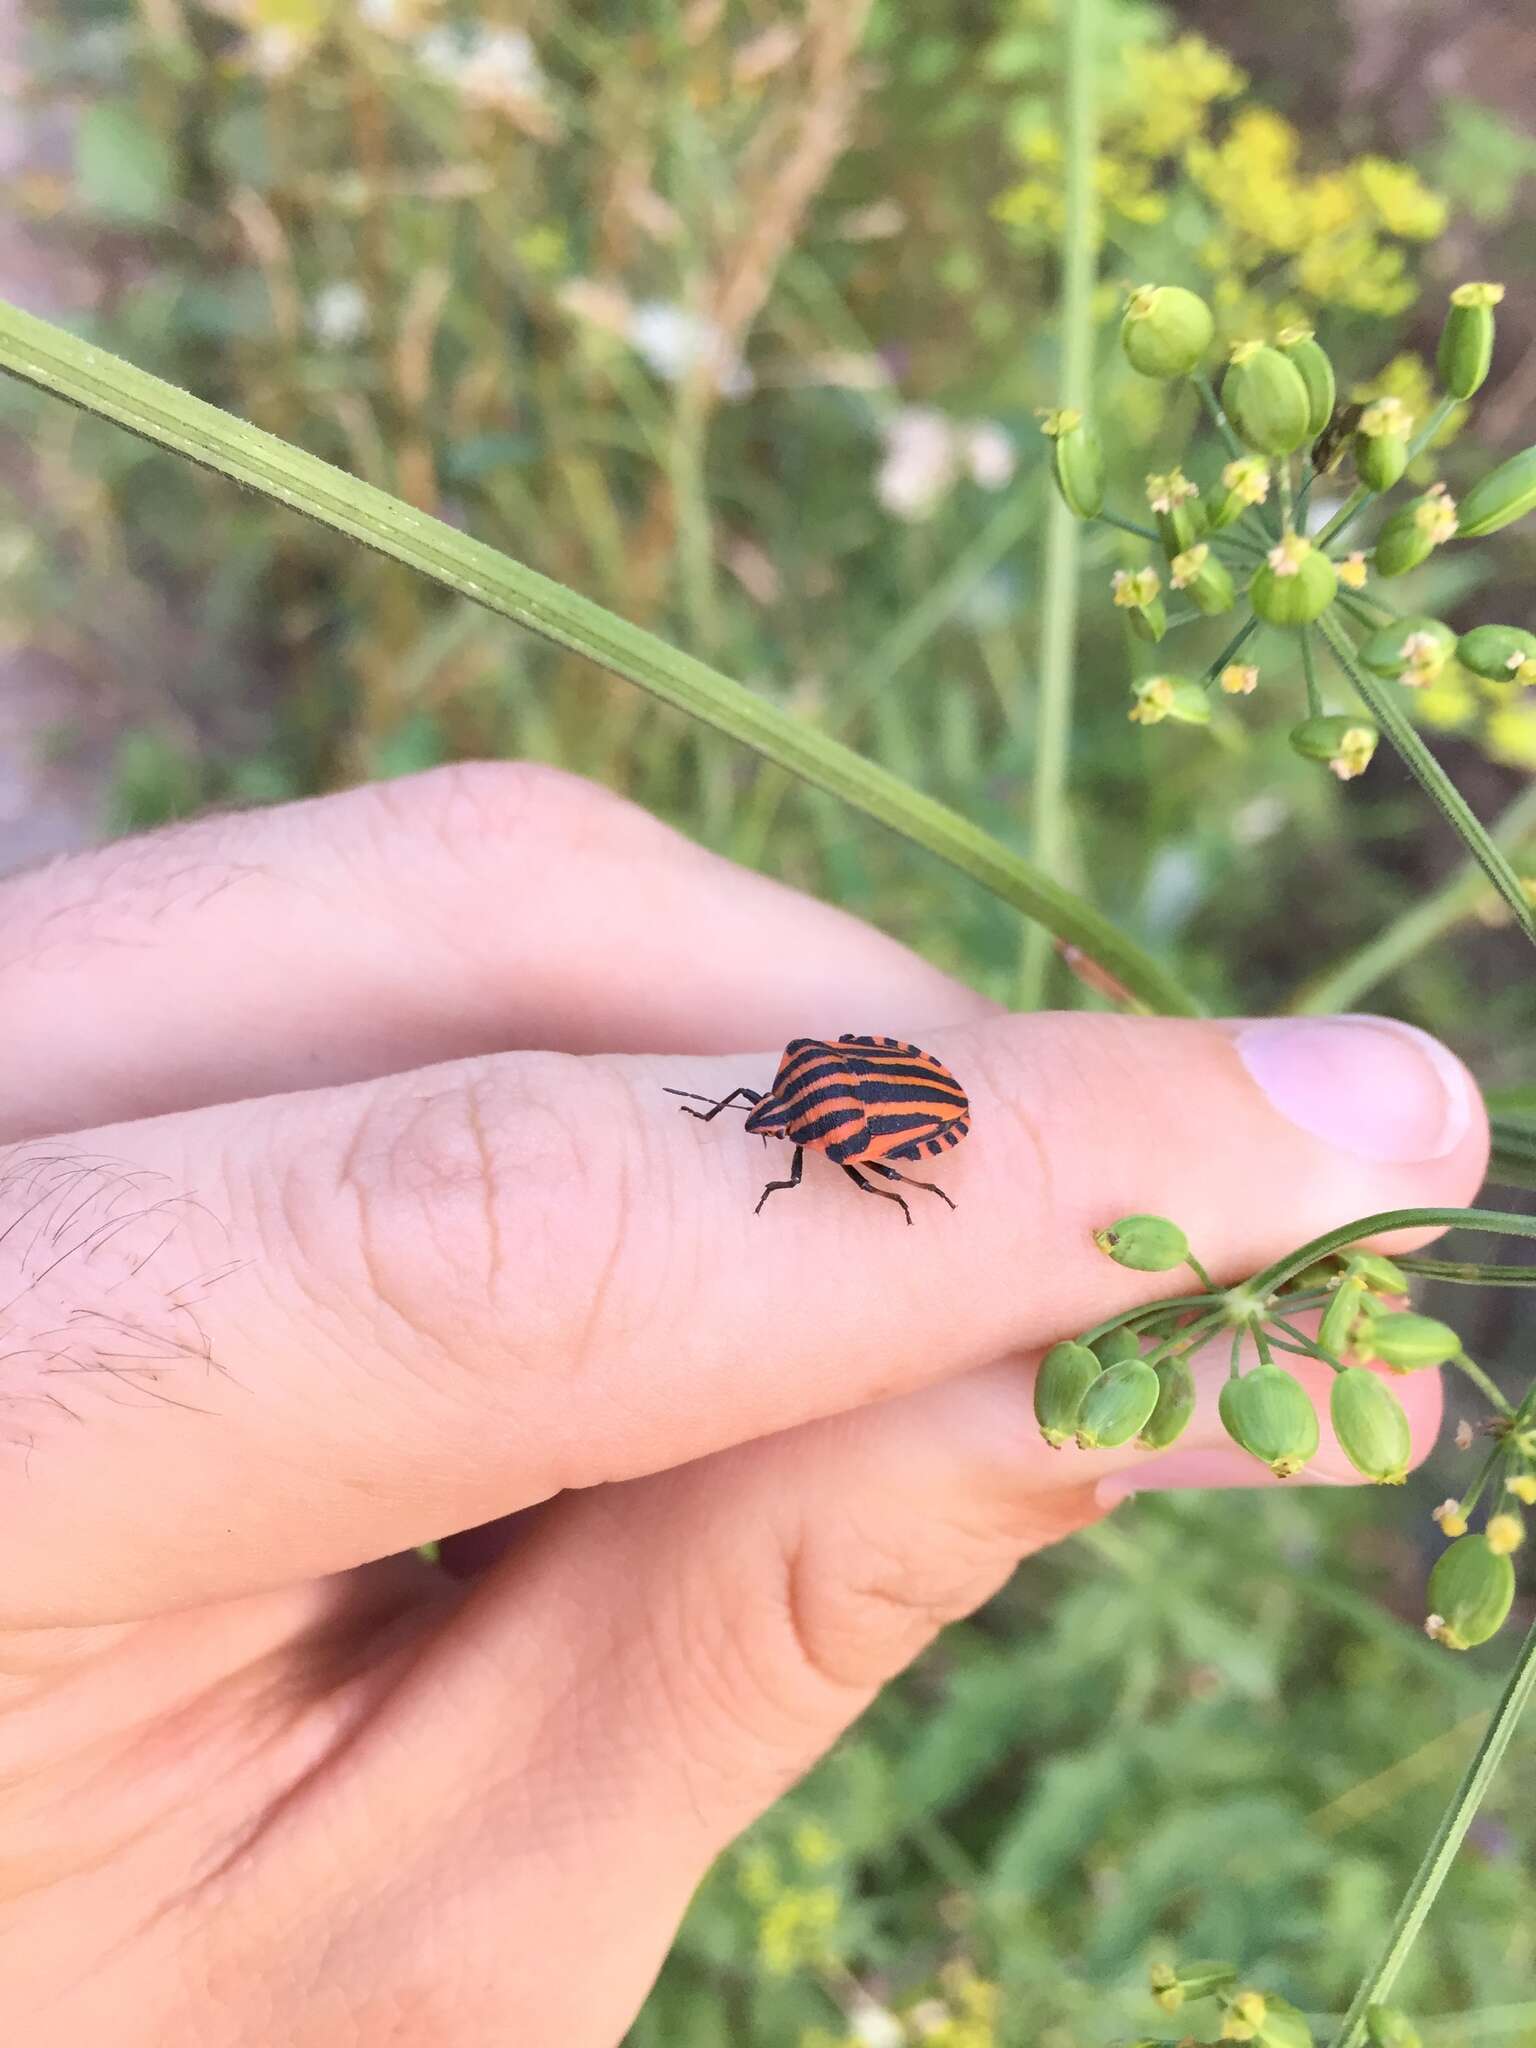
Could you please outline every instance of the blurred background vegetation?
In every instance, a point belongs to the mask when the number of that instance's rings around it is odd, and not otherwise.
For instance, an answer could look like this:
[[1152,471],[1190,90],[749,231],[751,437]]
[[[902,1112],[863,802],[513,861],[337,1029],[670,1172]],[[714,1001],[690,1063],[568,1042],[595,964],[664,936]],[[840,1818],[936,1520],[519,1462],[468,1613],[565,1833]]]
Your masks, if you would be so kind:
[[[502,547],[711,660],[1025,846],[1045,471],[1034,411],[1053,401],[1061,165],[1059,0],[507,0],[55,0],[26,17],[11,0],[0,14],[26,116],[14,128],[0,290]],[[1435,1469],[1403,1496],[1144,1502],[1042,1560],[930,1656],[708,1882],[633,2047],[1085,2048],[1150,2027],[1144,1967],[1166,1952],[1229,1954],[1313,2011],[1342,2008],[1477,1734],[1508,1647],[1454,1659],[1416,1634]],[[57,404],[6,388],[0,461],[0,865],[214,804],[266,802],[479,753],[550,759],[625,790],[705,843],[849,906],[1005,1000],[1017,982],[1018,924],[982,892],[630,689],[331,536]],[[1193,429],[1187,396],[1122,368],[1111,320],[1128,282],[1185,281],[1210,294],[1229,336],[1313,321],[1356,392],[1422,392],[1447,288],[1470,276],[1508,282],[1493,383],[1437,461],[1453,485],[1533,435],[1536,345],[1529,25],[1522,1],[1296,0],[1285,10],[1103,0],[1099,404],[1127,505]],[[1206,734],[1126,723],[1132,652],[1106,594],[1127,542],[1105,529],[1089,539],[1073,758],[1074,882],[1223,1009],[1281,1008],[1344,964],[1338,992],[1442,1031],[1495,1090],[1532,1087],[1532,977],[1481,885],[1448,898],[1432,945],[1408,936],[1460,867],[1460,853],[1389,758],[1346,791],[1284,745],[1301,700],[1277,642],[1259,693]],[[1400,1988],[1441,2019],[1426,2039],[1536,2043],[1536,1762],[1524,1743]],[[1536,713],[1453,676],[1415,705],[1474,806],[1493,818],[1536,772]],[[1521,527],[1421,571],[1406,606],[1530,625],[1536,541]],[[1470,1348],[1512,1369],[1525,1363],[1509,1294],[1476,1308]]]

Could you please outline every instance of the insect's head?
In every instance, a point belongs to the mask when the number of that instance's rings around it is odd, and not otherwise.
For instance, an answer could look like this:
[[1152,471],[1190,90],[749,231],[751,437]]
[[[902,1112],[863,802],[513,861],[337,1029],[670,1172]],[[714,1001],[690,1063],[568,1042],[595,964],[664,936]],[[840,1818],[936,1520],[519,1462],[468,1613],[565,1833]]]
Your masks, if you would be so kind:
[[788,1110],[773,1095],[767,1095],[752,1108],[746,1119],[744,1129],[750,1133],[783,1137],[788,1118]]

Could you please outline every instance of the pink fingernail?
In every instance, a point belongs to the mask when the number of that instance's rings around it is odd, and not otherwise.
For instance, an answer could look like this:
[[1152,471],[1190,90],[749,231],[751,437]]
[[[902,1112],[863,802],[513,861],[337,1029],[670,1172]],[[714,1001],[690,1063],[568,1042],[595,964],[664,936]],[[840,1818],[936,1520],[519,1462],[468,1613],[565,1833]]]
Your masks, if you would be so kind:
[[1403,1164],[1439,1159],[1454,1150],[1466,1135],[1476,1111],[1476,1087],[1463,1065],[1438,1041],[1400,1021],[1369,1016],[1260,1020],[1241,1027],[1234,1040],[1246,1069],[1276,1110],[1294,1125],[1368,1161]]

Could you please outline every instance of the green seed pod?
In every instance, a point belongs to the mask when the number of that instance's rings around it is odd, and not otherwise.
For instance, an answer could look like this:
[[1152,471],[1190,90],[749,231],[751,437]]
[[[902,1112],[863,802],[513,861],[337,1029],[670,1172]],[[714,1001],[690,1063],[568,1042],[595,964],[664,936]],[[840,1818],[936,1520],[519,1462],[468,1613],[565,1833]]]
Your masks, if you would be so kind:
[[1034,1388],[1034,1411],[1043,1439],[1054,1448],[1059,1448],[1075,1433],[1081,1401],[1091,1383],[1098,1378],[1103,1366],[1092,1350],[1079,1343],[1069,1341],[1055,1344],[1046,1354],[1037,1373]]
[[1400,2009],[1374,2003],[1367,2008],[1366,2029],[1371,2048],[1422,2048],[1422,2039],[1417,2029]]
[[1134,1331],[1125,1326],[1111,1331],[1095,1341],[1091,1347],[1103,1367],[1107,1367],[1127,1359],[1142,1357],[1141,1341]]
[[1276,339],[1280,351],[1300,374],[1307,391],[1309,403],[1307,440],[1315,440],[1324,430],[1333,416],[1337,394],[1334,368],[1327,353],[1317,341],[1312,330],[1303,326],[1285,328]]
[[1266,2013],[1253,2038],[1260,2048],[1315,2048],[1313,2032],[1300,2011],[1286,2001],[1274,1996],[1266,1998]]
[[1289,1373],[1272,1364],[1263,1364],[1239,1378],[1225,1381],[1218,1401],[1221,1420],[1231,1438],[1280,1477],[1289,1477],[1301,1470],[1317,1450],[1319,1439],[1318,1418],[1312,1402],[1302,1385]]
[[1504,286],[1490,283],[1467,283],[1454,289],[1437,349],[1437,368],[1445,393],[1458,400],[1470,399],[1484,383],[1491,365],[1495,325],[1493,309],[1504,297]]
[[1179,2010],[1186,2001],[1207,1998],[1236,1982],[1237,1972],[1234,1966],[1221,1962],[1197,1961],[1178,1965],[1154,1964],[1150,1972],[1150,1983],[1153,1996],[1164,2011],[1171,2013]]
[[1389,396],[1378,400],[1362,410],[1353,439],[1353,448],[1357,473],[1366,486],[1377,491],[1388,490],[1399,481],[1407,467],[1414,422],[1402,400]]
[[1335,1377],[1329,1406],[1335,1434],[1352,1465],[1373,1483],[1397,1485],[1404,1483],[1412,1449],[1411,1430],[1405,1410],[1378,1376],[1362,1367],[1350,1367]]
[[1215,615],[1229,610],[1235,601],[1235,589],[1231,573],[1205,542],[1196,544],[1173,557],[1170,566],[1170,583],[1184,593],[1202,614]]
[[1190,1251],[1186,1234],[1169,1219],[1150,1214],[1131,1214],[1094,1233],[1094,1243],[1119,1265],[1138,1271],[1167,1271],[1185,1262]]
[[1187,1357],[1178,1356],[1159,1361],[1153,1369],[1160,1385],[1157,1404],[1141,1431],[1138,1440],[1144,1447],[1153,1450],[1166,1450],[1182,1435],[1193,1416],[1196,1404],[1196,1387]]
[[1536,508],[1536,448],[1530,448],[1511,458],[1480,479],[1468,492],[1462,503],[1458,530],[1465,539],[1482,537],[1501,529]]
[[1536,682],[1536,634],[1512,626],[1484,625],[1473,629],[1461,637],[1456,646],[1457,657],[1464,667],[1485,680],[1526,684]]
[[1454,536],[1459,530],[1457,507],[1442,485],[1436,485],[1428,492],[1398,510],[1384,523],[1373,556],[1379,574],[1390,578],[1420,565],[1438,544]]
[[1197,367],[1211,344],[1215,323],[1209,306],[1197,294],[1177,286],[1146,286],[1131,295],[1121,327],[1121,345],[1130,364],[1143,375],[1161,379],[1185,377]]
[[1115,1448],[1129,1441],[1140,1432],[1157,1404],[1160,1388],[1156,1373],[1143,1360],[1125,1360],[1100,1372],[1086,1388],[1078,1413],[1076,1440],[1080,1448]]
[[1376,1360],[1401,1373],[1437,1367],[1457,1356],[1462,1346],[1457,1332],[1441,1321],[1411,1311],[1393,1311],[1373,1317],[1356,1335],[1355,1354],[1367,1361]]
[[1339,1282],[1323,1318],[1317,1341],[1322,1349],[1336,1359],[1341,1359],[1348,1346],[1361,1313],[1365,1291],[1364,1283],[1356,1277],[1348,1276]]
[[1294,750],[1305,758],[1325,762],[1340,781],[1355,779],[1368,767],[1379,741],[1379,729],[1368,719],[1346,714],[1321,714],[1302,721],[1288,735]]
[[1351,1252],[1348,1256],[1348,1272],[1360,1279],[1371,1294],[1382,1296],[1405,1296],[1409,1291],[1409,1279],[1400,1267],[1383,1255],[1365,1252]]
[[1222,385],[1222,404],[1236,432],[1247,445],[1264,455],[1281,456],[1291,453],[1309,439],[1310,399],[1300,371],[1280,350],[1261,343],[1246,342],[1235,348]]
[[1211,502],[1208,514],[1209,530],[1221,530],[1235,522],[1246,510],[1267,500],[1271,482],[1269,461],[1259,456],[1245,456],[1228,463],[1221,473],[1222,493]]
[[1112,599],[1115,606],[1126,611],[1129,625],[1137,637],[1154,643],[1162,638],[1166,628],[1166,615],[1160,596],[1160,582],[1156,571],[1149,565],[1137,570],[1116,570],[1112,578]]
[[1154,724],[1167,720],[1194,725],[1209,724],[1211,716],[1210,699],[1200,683],[1191,678],[1172,674],[1160,674],[1139,679],[1132,684],[1133,706],[1128,716],[1133,723]]
[[1105,494],[1106,464],[1102,443],[1096,429],[1079,411],[1068,407],[1046,414],[1042,429],[1053,442],[1053,473],[1062,498],[1076,516],[1086,519],[1095,517],[1102,509]]
[[1146,479],[1146,497],[1166,554],[1172,557],[1192,545],[1206,526],[1206,516],[1198,486],[1185,476],[1180,468],[1168,472],[1149,474]]
[[1407,672],[1442,668],[1457,649],[1457,637],[1449,625],[1426,615],[1409,615],[1394,620],[1367,636],[1358,650],[1361,663],[1374,674],[1385,679],[1401,679]]
[[1452,1649],[1465,1650],[1485,1642],[1497,1632],[1508,1616],[1515,1593],[1515,1572],[1510,1556],[1495,1554],[1482,1534],[1467,1534],[1454,1541],[1438,1559],[1429,1577],[1428,1599],[1431,1612],[1426,1627],[1433,1637]]
[[1254,611],[1268,623],[1285,626],[1309,625],[1319,617],[1337,595],[1338,581],[1335,564],[1306,538],[1290,532],[1274,547],[1254,576],[1248,592]]
[[1134,636],[1151,644],[1155,644],[1163,638],[1167,629],[1166,612],[1161,598],[1155,598],[1146,606],[1132,608],[1127,611],[1127,621]]
[[1358,431],[1353,442],[1355,467],[1361,482],[1373,491],[1383,492],[1391,489],[1400,481],[1408,466],[1409,444],[1404,438],[1387,434],[1368,435]]

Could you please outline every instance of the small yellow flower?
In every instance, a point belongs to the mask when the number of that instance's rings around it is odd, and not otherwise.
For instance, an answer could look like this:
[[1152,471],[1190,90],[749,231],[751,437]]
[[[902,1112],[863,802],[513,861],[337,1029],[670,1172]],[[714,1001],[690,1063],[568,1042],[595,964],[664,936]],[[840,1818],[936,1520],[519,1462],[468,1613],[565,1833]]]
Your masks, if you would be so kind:
[[1151,604],[1159,595],[1160,581],[1155,570],[1147,566],[1135,571],[1117,570],[1112,577],[1112,601],[1118,608],[1141,609]]
[[1365,586],[1368,575],[1368,566],[1364,552],[1356,550],[1336,565],[1339,582],[1347,588],[1357,591]]
[[1037,409],[1037,417],[1041,420],[1041,432],[1052,439],[1073,431],[1082,424],[1083,414],[1080,409],[1065,407],[1052,409]]
[[1523,1523],[1518,1515],[1510,1513],[1497,1513],[1489,1518],[1485,1533],[1489,1548],[1497,1555],[1510,1555],[1523,1543],[1525,1533]]
[[1412,437],[1414,418],[1400,397],[1388,394],[1367,407],[1360,419],[1359,431],[1371,437],[1391,436],[1406,440]]
[[1506,1482],[1507,1490],[1525,1505],[1536,1506],[1536,1475],[1527,1473],[1510,1476]]
[[1456,287],[1450,295],[1452,303],[1459,306],[1480,306],[1492,308],[1502,302],[1505,296],[1505,287],[1500,283],[1470,282]]
[[1438,1614],[1430,1613],[1424,1620],[1424,1631],[1429,1638],[1436,1641],[1440,1640],[1444,1634],[1446,1625],[1444,1618]]
[[1439,1526],[1443,1534],[1450,1540],[1466,1534],[1468,1525],[1459,1502],[1454,1499],[1447,1499],[1432,1511],[1432,1518]]
[[1414,509],[1414,523],[1436,546],[1456,536],[1458,522],[1456,505],[1444,483],[1435,483]]
[[1523,686],[1536,685],[1536,658],[1524,657],[1517,652],[1509,656],[1506,666],[1515,681]]
[[1269,466],[1263,457],[1251,456],[1232,461],[1223,468],[1221,478],[1223,485],[1243,504],[1252,506],[1264,503],[1268,497],[1271,479]]
[[1302,565],[1312,552],[1312,544],[1304,537],[1291,531],[1268,553],[1267,560],[1275,575],[1282,578],[1294,577],[1299,573]]
[[1228,694],[1252,694],[1259,680],[1259,669],[1256,665],[1230,663],[1221,671],[1219,679],[1222,690]]
[[1176,468],[1165,474],[1148,474],[1146,481],[1147,503],[1154,512],[1171,513],[1178,505],[1200,495],[1197,485]]
[[1407,635],[1402,643],[1400,651],[1408,663],[1400,679],[1404,685],[1420,689],[1436,680],[1446,666],[1448,652],[1444,644],[1432,634],[1419,632]]
[[1173,587],[1182,590],[1198,579],[1210,555],[1209,544],[1199,543],[1173,557],[1170,566],[1170,580]]
[[1364,773],[1373,758],[1377,742],[1377,734],[1369,727],[1362,726],[1348,728],[1340,738],[1338,749],[1328,764],[1331,771],[1341,782],[1357,778]]
[[1165,676],[1153,676],[1136,685],[1135,690],[1136,700],[1128,714],[1130,721],[1150,724],[1160,722],[1167,717],[1175,701],[1175,694],[1171,679]]
[[1489,717],[1486,729],[1486,750],[1493,759],[1503,764],[1536,772],[1536,704],[1523,702],[1500,707]]

